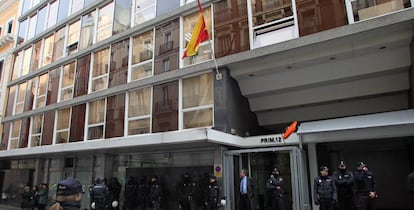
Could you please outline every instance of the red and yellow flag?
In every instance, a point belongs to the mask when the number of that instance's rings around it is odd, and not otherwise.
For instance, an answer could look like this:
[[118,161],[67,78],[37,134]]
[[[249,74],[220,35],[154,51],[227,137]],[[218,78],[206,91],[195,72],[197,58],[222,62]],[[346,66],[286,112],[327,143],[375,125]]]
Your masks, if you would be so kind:
[[189,56],[193,56],[197,53],[199,46],[200,43],[209,39],[209,33],[206,27],[205,20],[204,20],[202,8],[199,0],[198,0],[199,10],[199,16],[196,25],[195,25],[189,42],[186,48],[182,57],[182,59]]

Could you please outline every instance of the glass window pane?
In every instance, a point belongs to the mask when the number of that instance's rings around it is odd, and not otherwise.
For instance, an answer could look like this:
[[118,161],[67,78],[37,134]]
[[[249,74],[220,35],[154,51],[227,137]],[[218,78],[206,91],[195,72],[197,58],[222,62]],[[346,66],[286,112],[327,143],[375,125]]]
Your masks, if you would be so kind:
[[54,46],[53,61],[55,61],[63,57],[64,49],[66,28],[64,28],[66,27],[62,28],[55,33]]
[[95,77],[108,73],[109,63],[109,48],[105,48],[105,49],[99,51],[95,53],[94,54],[94,60],[93,73],[93,77]]
[[39,66],[41,50],[42,46],[42,40],[40,40],[33,45],[33,49],[31,59],[30,72],[32,72],[38,70]]
[[67,129],[69,128],[70,118],[70,108],[66,108],[58,111],[58,115],[57,130]]
[[154,74],[159,74],[164,72],[178,69],[179,65],[179,59],[181,58],[179,55],[179,40],[180,34],[179,20],[177,19],[168,23],[163,25],[156,28],[155,37],[155,55],[154,70]]
[[105,89],[108,87],[108,77],[106,76],[104,77],[102,77],[95,79],[92,80],[92,92]]
[[22,64],[21,76],[25,75],[29,73],[30,65],[32,53],[32,47],[29,48],[24,51],[23,66]]
[[208,126],[212,126],[213,121],[212,120],[213,116],[212,109],[205,109],[201,110],[197,110],[188,112],[185,112],[183,117],[184,119],[184,127],[185,129],[189,128],[204,127]]
[[136,36],[133,39],[133,53],[132,51],[133,56],[132,60],[132,64],[134,64],[145,61],[153,58],[153,31],[149,31],[149,32]]
[[101,100],[94,101],[89,103],[89,113],[88,124],[91,125],[100,123],[104,123],[105,115],[105,101],[106,103],[105,99],[101,99]]
[[80,28],[81,24],[80,20],[77,21],[69,25],[69,30],[68,34],[67,47],[70,55],[71,54],[77,51],[79,38],[80,32]]
[[97,126],[89,127],[88,130],[88,139],[91,140],[98,139],[102,139],[103,137],[103,133],[104,127],[103,125],[99,125]]
[[129,39],[127,39],[111,45],[111,58],[109,80],[109,87],[112,87],[123,84],[126,84],[127,80],[128,72],[129,47]]
[[21,70],[21,66],[23,59],[23,55],[24,51],[20,51],[22,52],[17,53],[17,55],[15,55],[15,58],[13,66],[13,71],[12,80],[17,79],[20,75],[22,68]]
[[75,84],[75,91],[74,96],[76,97],[84,95],[86,95],[88,91],[89,75],[91,59],[91,54],[87,54],[87,55],[82,57],[77,60],[77,66]]
[[180,0],[157,0],[156,7],[157,5],[156,12],[157,16],[167,13],[175,9],[180,7]]
[[41,65],[42,67],[47,65],[51,63],[52,61],[53,53],[54,35],[52,35],[48,37],[44,40],[44,45],[42,57],[42,63]]
[[[405,8],[412,7],[412,2],[411,0],[411,5],[409,0],[377,0],[379,1],[373,0],[367,0],[363,1],[355,0],[351,0],[352,8],[354,16],[355,21],[363,20],[382,15],[392,12],[404,9]],[[336,18],[336,14],[332,17]],[[337,7],[340,5],[334,5]],[[339,11],[336,8],[335,11]],[[333,12],[333,11],[331,13],[335,14]]]
[[49,111],[44,114],[44,126],[42,127],[48,128],[50,129],[44,129],[42,133],[42,145],[48,145],[52,144],[53,137],[54,133],[54,129],[51,128],[54,128],[55,118],[55,111]]
[[59,22],[65,18],[68,17],[69,7],[69,2],[71,1],[64,0],[60,0],[59,3],[59,7],[58,11],[57,22]]
[[21,130],[19,144],[19,148],[26,148],[28,145],[29,136],[30,124],[30,119],[28,118],[24,118],[22,119]]
[[0,146],[0,150],[7,150],[8,148],[9,139],[11,130],[10,129],[11,123],[9,122],[7,122],[3,124],[3,131],[1,137]]
[[99,10],[98,22],[97,39],[96,41],[98,42],[105,39],[110,37],[112,34],[112,28],[114,13],[114,4],[113,2],[104,7]]
[[284,18],[288,17],[293,15],[292,8],[292,2],[290,1],[274,0],[252,0],[251,2],[252,6],[253,18],[253,22],[254,26],[262,25],[266,23],[268,23]]
[[63,143],[67,143],[69,139],[69,132],[67,131],[58,131],[60,132],[56,132],[56,143],[59,144]]
[[72,62],[72,63],[65,65],[63,70],[62,81],[62,88],[73,86],[74,81],[75,69],[75,62]]
[[[226,1],[221,1],[214,4],[214,23],[215,31],[214,29],[215,41],[214,49],[215,51],[215,57],[217,58],[229,55],[248,50],[250,49],[249,36],[249,32],[247,10],[247,2],[243,0],[239,0],[235,1],[231,0],[224,0]],[[232,30],[227,30],[229,26]]]
[[71,10],[71,14],[75,13],[75,12],[79,11],[83,8],[84,2],[84,0],[72,0]]
[[14,138],[19,137],[20,133],[20,131],[21,121],[19,120],[13,122],[13,127],[12,131],[11,138]]
[[82,105],[73,106],[72,109],[72,114],[70,132],[70,142],[72,142],[83,141],[84,139],[85,119],[86,108],[86,104],[80,104]]
[[27,1],[23,1],[22,11],[22,15],[23,14],[28,11],[31,7],[31,1],[25,0]]
[[151,106],[151,88],[147,87],[149,88],[146,88],[129,92],[128,116],[129,117],[135,117],[139,116],[148,115],[150,114]]
[[24,21],[20,22],[19,29],[18,38],[17,42],[19,43],[17,44],[20,44],[24,42],[25,42],[26,38],[27,27],[28,25],[29,19],[25,19]]
[[136,66],[135,66],[131,68],[131,79],[132,81],[142,79],[148,77],[152,75],[152,62],[149,62],[144,64]]
[[148,117],[147,119],[133,120],[129,121],[128,124],[128,135],[132,135],[148,133],[150,132],[150,120]]
[[132,3],[131,0],[116,0],[115,3],[115,13],[113,30],[113,34],[116,34],[125,30],[129,28],[131,24],[131,7]]
[[39,146],[41,145],[43,122],[43,114],[39,115],[37,115],[33,117],[32,122],[32,139],[31,146]]
[[48,91],[47,98],[47,105],[53,104],[57,102],[57,101],[59,90],[60,72],[61,68],[60,67],[49,71]]
[[37,15],[35,15],[31,17],[30,16],[29,27],[27,36],[27,40],[29,40],[34,37],[36,28],[37,19]]
[[32,110],[34,101],[34,97],[36,93],[37,88],[36,90],[37,80],[38,79],[37,77],[27,81],[27,86],[25,94],[24,110],[25,112],[28,111]]
[[149,20],[155,17],[156,13],[155,8],[156,10],[156,0],[135,0],[135,25],[137,25]]
[[125,107],[125,94],[118,94],[120,95],[111,96],[107,98],[106,120],[106,128],[112,128],[110,129],[106,129],[105,132],[105,138],[121,137],[124,136],[124,129]]
[[58,1],[54,1],[56,2],[51,3],[49,9],[49,14],[48,18],[47,27],[48,28],[56,24],[57,18],[56,18],[58,15]]
[[8,96],[6,112],[6,116],[11,116],[13,114],[13,110],[15,106],[15,102],[14,99],[15,101],[16,91],[16,85],[11,87],[8,90]]
[[97,0],[84,0],[84,6],[85,8],[89,5],[95,2]]
[[154,86],[153,91],[153,103],[152,124],[153,122],[152,129],[153,132],[160,132],[176,130],[178,129],[178,82],[172,82],[170,83]]
[[[207,41],[206,41],[202,43],[201,43],[198,50],[197,54],[195,56],[187,57],[183,59],[184,63],[184,65],[189,65],[197,63],[208,60],[212,58],[211,43]],[[192,14],[185,17],[184,18],[184,27],[183,32],[184,36],[182,37],[184,45],[184,49],[186,48],[190,40],[193,30],[198,20],[199,16],[199,12],[197,12]],[[209,31],[210,35],[210,39],[212,38],[211,34],[212,30],[211,12],[211,8],[209,6],[208,8],[204,8],[203,13],[204,18],[207,30]]]
[[183,81],[183,108],[197,107],[200,106],[213,104],[213,78],[212,73],[209,73],[194,77],[185,79]]
[[80,40],[80,49],[82,49],[92,45],[93,43],[94,30],[95,16],[95,11],[92,12],[82,17],[82,22]]
[[37,18],[37,23],[36,28],[35,35],[37,35],[44,31],[46,23],[47,8],[46,6],[42,8],[41,8],[38,13]]

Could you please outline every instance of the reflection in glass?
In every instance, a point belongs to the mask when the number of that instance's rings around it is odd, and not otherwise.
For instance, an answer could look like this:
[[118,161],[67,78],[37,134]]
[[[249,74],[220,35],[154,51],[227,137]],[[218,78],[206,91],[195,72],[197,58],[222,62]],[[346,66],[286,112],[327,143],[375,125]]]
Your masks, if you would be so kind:
[[65,65],[63,69],[62,82],[61,88],[61,92],[60,101],[71,99],[73,96],[73,89],[75,73],[75,62],[72,62],[72,63]]
[[69,10],[69,5],[70,1],[60,0],[59,3],[58,14],[57,18],[57,22],[59,22],[66,18],[67,16],[68,18]]
[[49,12],[47,24],[47,28],[48,28],[56,24],[57,18],[56,18],[58,15],[58,1],[55,1],[51,3],[49,8]]
[[178,69],[179,65],[179,37],[180,37],[179,33],[180,29],[179,24],[179,20],[177,19],[165,24],[157,27],[155,33],[155,49],[154,74],[158,74],[163,73],[169,71]]
[[86,108],[86,104],[80,104],[82,105],[77,105],[72,107],[72,114],[70,130],[70,140],[68,141],[73,142],[82,141],[84,140],[85,120]]
[[128,71],[129,49],[129,39],[127,39],[122,41],[112,44],[111,49],[111,61],[109,79],[109,87],[112,87],[123,84],[126,84],[127,80]]
[[35,16],[30,17],[29,25],[28,27],[27,40],[29,40],[34,37],[36,28],[37,16],[38,15],[33,15]]
[[12,130],[10,142],[10,149],[14,149],[19,148],[19,138],[20,134],[21,120],[16,120],[18,121],[14,121],[12,125]]
[[38,70],[39,66],[41,50],[42,46],[42,40],[40,40],[33,45],[33,50],[31,58],[30,72],[32,72]]
[[[61,67],[59,67],[55,69],[49,71],[48,89],[47,100],[47,105],[53,104],[57,102],[59,90],[59,86],[60,76]],[[52,113],[54,113],[53,111]]]
[[70,115],[71,109],[69,108],[67,108],[65,109],[60,110],[57,112],[58,116],[57,120],[56,139],[56,143],[67,143],[68,141],[69,135],[68,131],[70,122]]
[[69,55],[74,53],[77,52],[78,46],[79,37],[80,33],[80,20],[77,21],[69,25],[69,29],[67,42],[67,46],[69,54]]
[[145,88],[129,92],[128,116],[129,118],[134,117],[149,115],[151,110],[151,89],[152,88],[148,87],[146,88]]
[[48,75],[46,72],[46,74],[39,76],[38,83],[37,91],[35,92],[36,94],[36,103],[35,108],[39,108],[44,106],[46,105],[47,89],[48,79]]
[[177,130],[178,128],[178,81],[172,82],[160,85],[153,86],[153,99],[152,128],[152,132],[161,132]]
[[109,65],[109,47],[94,53],[94,62],[92,74],[92,92],[99,90],[105,89],[108,87],[107,85]]
[[156,10],[156,0],[135,0],[135,25],[137,25],[149,20],[155,17],[156,13],[155,8]]
[[73,14],[78,11],[79,11],[83,8],[84,2],[84,0],[72,0],[71,13],[72,14]]
[[63,57],[64,53],[65,38],[66,28],[64,28],[66,27],[62,28],[55,33],[54,44],[54,50],[53,57],[53,61],[57,61],[59,59]]
[[44,31],[46,24],[47,7],[46,6],[42,8],[41,8],[38,13],[37,18],[37,23],[36,28],[35,35],[37,35]]
[[132,120],[131,119],[128,123],[128,135],[132,135],[148,133],[150,132],[150,120],[151,119],[147,118],[146,119]]
[[48,36],[50,37],[45,38],[44,42],[44,46],[43,50],[42,59],[41,67],[45,66],[51,63],[52,62],[53,52],[54,39],[54,35]]
[[17,79],[19,76],[20,78],[21,66],[23,59],[23,53],[25,52],[21,51],[16,54],[18,55],[15,55],[15,61],[14,59],[13,69],[12,80]]
[[110,37],[112,34],[112,29],[114,14],[114,3],[112,2],[99,10],[98,21],[97,37],[96,41],[98,42]]
[[86,95],[88,92],[89,74],[90,70],[91,56],[92,55],[88,54],[78,59],[77,61],[76,76],[74,88],[74,97],[83,96],[81,95]]
[[148,77],[150,77],[152,74],[152,62],[150,61],[151,62],[146,62],[141,65],[137,65],[131,68],[131,80],[133,81],[141,79]]
[[101,99],[101,100],[94,101],[89,103],[89,107],[88,128],[88,139],[98,139],[103,138],[103,129],[105,117],[106,104],[106,100],[105,99]]
[[31,146],[33,147],[40,146],[42,141],[42,137],[43,119],[43,114],[41,114],[39,115],[33,116],[32,121],[32,129]]
[[184,117],[183,115],[184,123],[184,129],[201,127],[212,126],[213,124],[213,113],[211,108],[207,108],[209,109],[204,109],[192,111],[184,112]]
[[116,34],[125,30],[130,27],[131,23],[131,7],[132,3],[131,0],[116,0],[115,3],[115,13],[113,30],[113,34]]
[[355,0],[351,0],[352,8],[354,16],[354,20],[357,21],[367,19],[400,10],[414,6],[410,2],[409,0]]
[[25,19],[24,21],[20,22],[18,35],[17,42],[19,44],[23,43],[24,41],[25,43],[26,38],[27,28],[29,20],[29,18]]
[[6,111],[6,116],[11,116],[13,114],[13,110],[15,106],[14,102],[15,103],[14,99],[15,101],[16,91],[16,86],[18,85],[15,85],[8,88],[8,97]]
[[82,22],[80,40],[80,49],[82,49],[92,45],[93,43],[94,30],[95,18],[95,11],[83,16],[81,20]]
[[32,47],[25,49],[24,52],[23,63],[21,71],[21,76],[23,76],[29,73],[30,66],[32,53]]
[[108,128],[112,128],[110,129],[106,129],[105,132],[105,138],[121,137],[124,136],[124,129],[125,107],[125,93],[117,95],[108,97],[107,100],[106,119],[106,123],[105,127]]
[[213,78],[212,73],[207,73],[209,74],[204,74],[196,77],[188,78],[183,80],[183,91],[182,95],[183,99],[183,109],[188,108],[214,104],[213,103]]
[[133,37],[133,39],[132,64],[134,64],[148,60],[153,58],[153,31],[150,31],[143,34]]

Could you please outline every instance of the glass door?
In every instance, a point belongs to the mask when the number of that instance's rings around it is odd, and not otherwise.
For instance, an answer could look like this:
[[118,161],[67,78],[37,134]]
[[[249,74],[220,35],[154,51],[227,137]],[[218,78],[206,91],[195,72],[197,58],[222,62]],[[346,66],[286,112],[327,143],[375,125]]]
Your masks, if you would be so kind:
[[252,209],[258,209],[262,210],[271,209],[271,198],[266,188],[266,183],[270,176],[273,169],[277,167],[284,182],[285,202],[287,210],[302,210],[309,209],[308,188],[307,182],[306,165],[304,159],[304,152],[295,147],[281,147],[279,148],[268,148],[248,150],[229,151],[225,153],[224,168],[225,175],[224,178],[224,183],[227,200],[226,210],[232,210],[239,209],[240,190],[240,179],[239,175],[241,170],[245,169],[249,171],[250,176],[254,181],[256,186],[254,198],[251,201]]

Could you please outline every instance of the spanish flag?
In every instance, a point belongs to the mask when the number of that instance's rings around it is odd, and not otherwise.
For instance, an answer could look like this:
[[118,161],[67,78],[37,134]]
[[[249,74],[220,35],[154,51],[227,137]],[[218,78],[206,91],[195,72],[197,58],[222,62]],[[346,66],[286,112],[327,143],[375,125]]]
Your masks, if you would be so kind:
[[190,40],[186,48],[182,57],[182,59],[189,56],[193,56],[197,53],[199,46],[200,43],[209,39],[209,33],[206,27],[205,20],[204,20],[202,8],[199,0],[198,0],[199,12],[199,16],[197,22],[194,27]]

